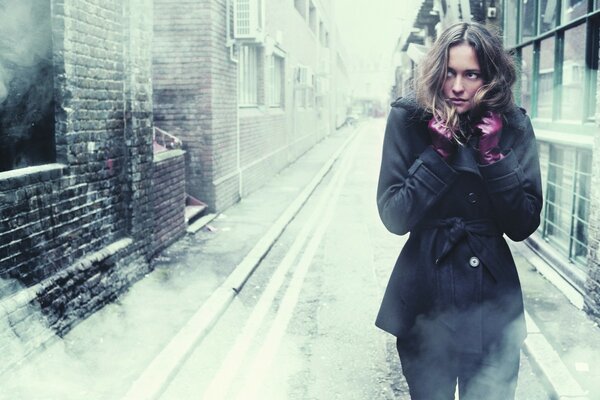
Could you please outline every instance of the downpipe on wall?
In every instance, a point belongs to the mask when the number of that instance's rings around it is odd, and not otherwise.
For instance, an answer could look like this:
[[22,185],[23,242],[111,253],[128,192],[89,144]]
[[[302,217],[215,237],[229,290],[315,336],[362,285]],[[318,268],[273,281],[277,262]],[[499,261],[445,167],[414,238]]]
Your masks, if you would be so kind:
[[[231,26],[233,11],[232,0],[226,0],[226,46],[229,50],[229,58],[236,66],[236,99],[239,98],[237,91],[239,90],[237,68],[239,61],[235,53],[236,43],[235,39],[231,36]],[[241,163],[240,126],[239,106],[236,112],[236,167],[238,178],[238,195],[240,200],[242,197],[243,189],[243,185]]]

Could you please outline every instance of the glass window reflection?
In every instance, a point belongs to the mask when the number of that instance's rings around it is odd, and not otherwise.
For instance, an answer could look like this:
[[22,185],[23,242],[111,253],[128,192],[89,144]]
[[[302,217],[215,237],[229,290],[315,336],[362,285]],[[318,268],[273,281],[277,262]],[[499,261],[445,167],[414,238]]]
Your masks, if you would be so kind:
[[522,41],[526,41],[536,36],[535,22],[536,20],[535,13],[535,0],[522,0],[521,23],[521,29]]
[[520,88],[520,105],[524,108],[529,112],[531,109],[532,81],[533,64],[533,45],[526,46],[522,50],[521,61]]
[[505,24],[504,27],[504,37],[505,45],[509,47],[517,44],[517,27],[518,23],[517,18],[518,4],[520,0],[508,0],[507,3],[506,13],[504,19]]
[[580,17],[587,13],[587,0],[562,0],[561,26]]
[[558,0],[540,0],[540,32],[543,33],[555,28],[557,20]]
[[552,114],[554,78],[554,49],[555,41],[554,36],[541,41],[540,48],[539,66],[538,75],[537,108],[537,117],[542,118],[552,118]]
[[561,119],[581,121],[584,108],[583,102],[584,98],[585,66],[586,26],[583,24],[564,32],[564,56],[562,66],[562,96]]

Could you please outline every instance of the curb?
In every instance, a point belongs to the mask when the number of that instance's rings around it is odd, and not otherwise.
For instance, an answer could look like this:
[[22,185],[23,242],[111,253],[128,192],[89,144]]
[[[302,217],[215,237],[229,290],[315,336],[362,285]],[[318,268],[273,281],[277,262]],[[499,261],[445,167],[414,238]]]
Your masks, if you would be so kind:
[[533,367],[535,368],[549,390],[553,399],[563,399],[590,400],[586,393],[572,376],[556,352],[544,336],[527,311],[525,311],[525,316],[528,334],[524,344],[524,351],[530,359]]
[[[524,311],[527,329],[527,337],[524,342],[523,351],[530,359],[536,375],[540,377],[549,392],[552,399],[559,399],[590,400],[586,392],[573,377],[559,355],[548,341],[528,312]],[[536,270],[558,288],[569,300],[574,306],[581,309],[578,305],[584,301],[579,298],[572,287],[568,287],[562,279],[557,277],[556,273],[531,249],[524,243],[511,243],[511,250],[514,249],[523,255]]]
[[355,130],[321,168],[310,182],[295,199],[236,267],[223,283],[217,288],[202,306],[154,359],[130,387],[126,394],[121,398],[125,400],[152,400],[157,398],[166,388],[190,354],[190,350],[200,343],[223,314],[267,253],[319,184],[331,169],[337,160],[348,145],[357,135],[358,130]]

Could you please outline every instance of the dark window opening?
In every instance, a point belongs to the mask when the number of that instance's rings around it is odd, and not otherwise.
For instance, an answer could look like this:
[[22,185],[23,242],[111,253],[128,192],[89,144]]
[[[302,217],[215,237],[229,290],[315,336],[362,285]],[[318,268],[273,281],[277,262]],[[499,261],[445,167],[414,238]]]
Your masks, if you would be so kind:
[[50,1],[28,0],[0,0],[0,171],[5,171],[54,162],[56,158],[54,123],[54,89],[52,55],[52,39]]

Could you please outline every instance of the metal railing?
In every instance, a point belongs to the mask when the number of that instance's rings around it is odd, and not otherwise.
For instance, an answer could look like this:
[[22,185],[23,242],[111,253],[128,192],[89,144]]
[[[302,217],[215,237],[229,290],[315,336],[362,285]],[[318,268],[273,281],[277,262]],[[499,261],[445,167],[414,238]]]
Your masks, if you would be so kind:
[[544,240],[581,269],[585,269],[587,260],[590,204],[592,153],[591,149],[540,141],[539,148],[545,199],[542,215],[542,222],[538,231]]

